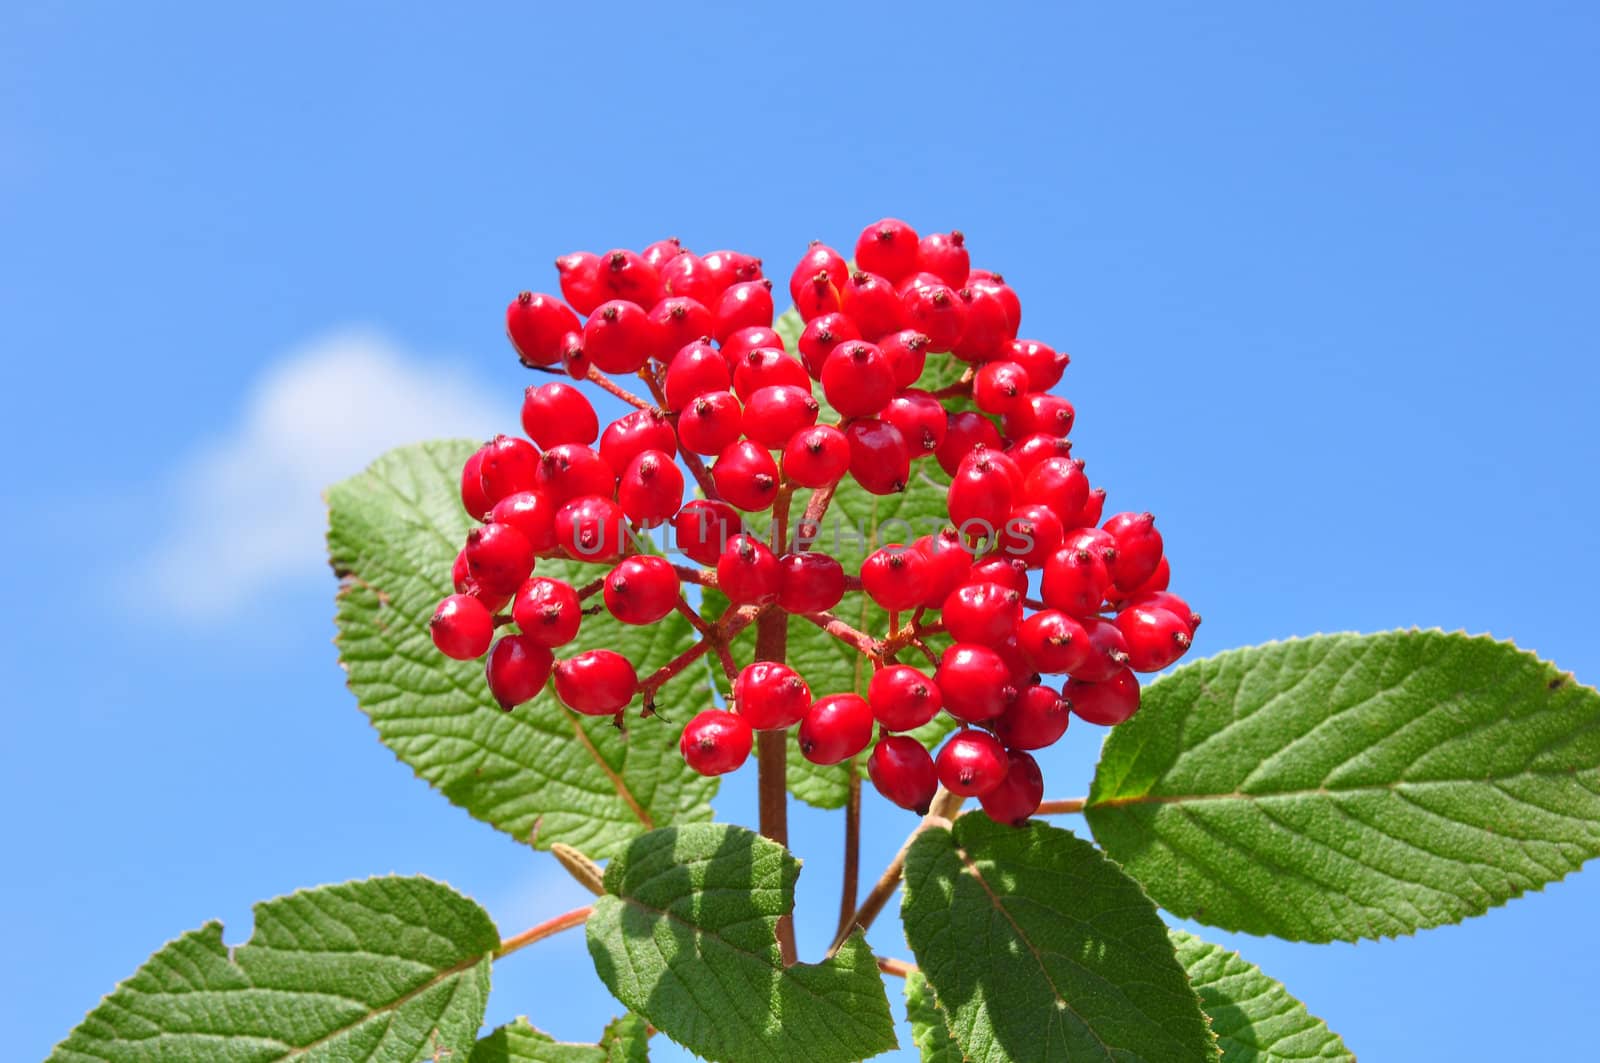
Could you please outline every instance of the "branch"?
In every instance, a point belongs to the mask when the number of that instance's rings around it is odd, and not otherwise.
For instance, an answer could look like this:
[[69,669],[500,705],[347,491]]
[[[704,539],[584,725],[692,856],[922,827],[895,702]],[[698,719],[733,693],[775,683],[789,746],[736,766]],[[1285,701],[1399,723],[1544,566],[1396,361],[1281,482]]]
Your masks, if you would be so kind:
[[[679,446],[679,454],[700,487],[703,494],[707,499],[721,500],[714,482],[700,456]],[[669,408],[664,392],[659,382],[644,369],[640,369],[640,376],[647,384],[659,408],[665,410]]]
[[588,370],[587,379],[596,384],[609,393],[627,403],[639,409],[652,409],[652,404],[644,400],[618,385],[596,368],[592,366]]
[[1087,803],[1087,798],[1073,798],[1071,799],[1063,799],[1049,800],[1042,802],[1036,811],[1035,815],[1050,815],[1079,813],[1083,810]]
[[899,886],[909,848],[920,833],[929,827],[946,826],[959,810],[964,798],[940,787],[931,803],[929,812],[909,836],[847,925],[836,937],[826,956],[831,958],[843,945],[855,928],[867,930]]
[[855,912],[859,889],[860,838],[861,828],[861,779],[855,760],[851,759],[848,763],[848,792],[846,809],[844,861],[842,874],[840,915],[836,935],[846,933],[850,925]]
[[901,978],[906,978],[920,970],[916,964],[893,958],[879,956],[874,958],[878,967],[882,973]]
[[553,918],[503,941],[493,954],[494,959],[498,960],[536,942],[560,932],[584,924],[593,911],[593,906],[584,906]]
[[876,662],[881,664],[884,654],[884,647],[882,643],[828,612],[794,614],[817,626],[826,633],[850,645]]
[[[815,490],[808,501],[807,506],[796,528],[797,538],[795,545],[796,552],[810,550],[811,542],[820,532],[820,521],[826,513],[839,482],[834,483]],[[807,535],[811,538],[801,538]]]
[[[764,730],[757,733],[759,809],[760,833],[765,837],[787,848],[787,731]],[[787,614],[780,610],[762,612],[758,622],[755,659],[782,662],[786,658],[787,640]],[[778,919],[777,936],[784,965],[789,966],[797,962],[797,956],[792,915],[786,914]]]

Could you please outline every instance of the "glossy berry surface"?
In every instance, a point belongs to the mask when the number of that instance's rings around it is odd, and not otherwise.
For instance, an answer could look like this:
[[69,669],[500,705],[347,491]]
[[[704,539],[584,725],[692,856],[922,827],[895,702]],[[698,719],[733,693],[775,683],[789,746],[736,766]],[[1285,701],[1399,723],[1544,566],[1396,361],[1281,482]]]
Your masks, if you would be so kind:
[[584,652],[556,663],[553,674],[556,694],[563,704],[578,712],[589,715],[612,715],[622,710],[632,699],[637,689],[637,676],[633,666],[625,656],[610,650],[597,649]]
[[429,623],[431,637],[436,647],[447,656],[459,660],[471,660],[482,656],[488,649],[493,636],[493,617],[483,603],[475,597],[463,594],[456,594],[448,597],[440,603]]
[[490,651],[485,670],[487,684],[491,694],[501,707],[508,711],[532,699],[542,691],[552,671],[553,657],[551,650],[525,635],[507,635],[498,640]]
[[780,662],[752,662],[741,671],[733,686],[735,710],[748,721],[750,727],[759,730],[786,729],[798,723],[805,715],[812,703],[811,689],[797,671]]
[[798,742],[802,755],[811,762],[823,765],[836,764],[862,751],[871,739],[873,727],[873,715],[865,699],[855,694],[836,694],[819,699],[809,709],[799,725]]
[[898,735],[886,735],[875,744],[867,762],[868,777],[879,793],[899,807],[921,814],[926,814],[939,784],[933,759],[921,743],[912,738]]
[[680,736],[680,753],[690,768],[702,775],[711,776],[721,775],[736,770],[748,759],[752,748],[753,736],[750,724],[737,714],[717,709],[710,709],[701,712],[691,719]]
[[1036,760],[1026,752],[1014,749],[1007,752],[1007,769],[1001,782],[992,789],[980,795],[979,799],[983,812],[996,822],[1019,827],[1037,811],[1043,799],[1044,789],[1043,777]]
[[950,737],[934,759],[939,782],[953,793],[966,797],[980,796],[993,790],[1004,781],[1008,764],[1006,752],[1000,741],[986,731],[960,730]]

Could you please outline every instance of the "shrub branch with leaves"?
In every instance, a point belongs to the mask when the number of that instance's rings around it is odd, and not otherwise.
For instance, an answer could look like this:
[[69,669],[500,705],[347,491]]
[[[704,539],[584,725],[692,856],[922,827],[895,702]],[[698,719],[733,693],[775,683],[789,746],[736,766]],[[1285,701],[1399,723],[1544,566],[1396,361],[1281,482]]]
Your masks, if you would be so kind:
[[[169,942],[87,1016],[50,1057],[55,1061],[281,1060],[643,1061],[657,1032],[711,1061],[858,1061],[897,1047],[885,976],[901,981],[915,1049],[925,1061],[1353,1060],[1343,1041],[1276,982],[1236,954],[1165,924],[1159,911],[1225,929],[1316,942],[1381,938],[1457,922],[1563,877],[1600,852],[1600,694],[1509,643],[1433,630],[1317,636],[1225,652],[1181,667],[1141,690],[1136,672],[1161,672],[1190,649],[1200,617],[1169,589],[1164,545],[1149,513],[1101,514],[1105,498],[1071,454],[1072,405],[1053,394],[1068,358],[1018,334],[1021,302],[998,274],[972,269],[961,233],[922,236],[889,218],[862,231],[853,261],[813,244],[789,280],[795,308],[777,320],[760,261],[731,251],[695,255],[676,244],[558,259],[562,297],[524,293],[508,307],[507,335],[528,368],[587,382],[632,409],[605,427],[580,389],[556,380],[526,389],[522,436],[402,447],[328,494],[341,663],[381,741],[457,806],[559,861],[597,900],[504,939],[478,904],[425,877],[385,877],[306,890],[257,905],[250,941],[230,950],[215,921]],[[480,1036],[493,964],[577,926],[623,1014],[591,1044],[558,1043],[524,1018]],[[817,962],[799,962],[791,918],[800,863],[787,847],[788,798],[844,812],[847,842],[837,937]],[[1055,743],[1073,718],[1110,729],[1087,796],[1049,799],[1034,753]],[[863,893],[858,859],[863,777],[885,799],[910,811],[903,849]],[[755,754],[759,833],[711,820],[717,779]],[[864,935],[897,893],[910,959],[873,955]],[[1043,821],[1081,811],[1095,843]]]

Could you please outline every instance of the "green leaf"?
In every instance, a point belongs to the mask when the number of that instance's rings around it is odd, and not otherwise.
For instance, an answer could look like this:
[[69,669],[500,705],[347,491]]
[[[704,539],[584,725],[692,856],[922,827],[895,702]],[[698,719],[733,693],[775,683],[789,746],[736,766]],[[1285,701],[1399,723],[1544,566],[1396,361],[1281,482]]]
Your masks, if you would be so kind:
[[1309,1060],[1346,1061],[1354,1063],[1355,1058],[1340,1038],[1279,983],[1233,952],[1177,929],[1169,929],[1171,939],[1216,1033],[1225,1063],[1297,1063]]
[[932,989],[920,971],[913,971],[906,977],[904,989],[907,1007],[907,1019],[912,1028],[913,1040],[919,1051],[922,1063],[963,1063],[964,1057],[958,1044],[951,1035],[944,1015],[937,1005]]
[[976,1063],[1027,1063],[1063,1060],[1175,1063],[1219,1058],[1205,1018],[1156,910],[1138,886],[1090,844],[1063,830],[1036,821],[1014,829],[975,813],[957,819],[952,829],[924,829],[907,854],[902,912],[906,936],[963,1052]]
[[775,1059],[823,1063],[861,1060],[896,1046],[887,999],[872,953],[858,931],[833,958],[823,963],[784,967],[775,936],[778,919],[791,911],[800,864],[784,847],[734,826],[706,824],[659,830],[634,840],[606,869],[607,896],[600,897],[586,927],[589,949],[601,978],[616,997],[670,1038],[709,1060],[730,1063]]
[[[712,702],[704,685],[687,681],[669,685],[659,700],[661,718],[634,719],[624,735],[608,719],[580,716],[559,705],[550,691],[507,714],[493,704],[478,663],[450,661],[434,649],[426,626],[439,599],[451,592],[450,567],[471,523],[458,502],[459,469],[474,447],[465,441],[427,443],[391,451],[365,472],[329,490],[332,565],[341,578],[337,614],[339,651],[351,687],[384,742],[420,776],[474,816],[541,848],[563,841],[601,859],[612,855],[631,838],[658,825],[708,819],[715,782],[689,771],[676,748],[681,725]],[[623,652],[644,675],[688,647],[695,635],[677,614],[647,627],[625,626],[603,613],[585,618],[581,634],[565,653],[601,646]],[[540,560],[538,572],[581,585],[604,574],[604,566]]]
[[101,1003],[51,1054],[51,1063],[143,1063],[196,1060],[211,1063],[260,1063],[291,1058],[308,1061],[431,1059],[441,1048],[466,1058],[481,1023],[489,988],[492,953],[500,945],[496,929],[480,907],[444,885],[421,877],[384,877],[296,892],[255,906],[255,929],[248,943],[231,949],[223,943],[223,925],[214,921],[167,944]]
[[1187,666],[1148,687],[1139,714],[1110,733],[1084,813],[1100,843],[1172,913],[1228,929],[1318,942],[1398,935],[1461,920],[1558,879],[1600,852],[1600,694],[1507,642],[1436,631],[1320,636],[1232,651]]
[[581,1044],[557,1041],[522,1018],[497,1028],[477,1042],[467,1063],[646,1063],[648,1056],[648,1033],[646,1023],[635,1015],[626,1015],[610,1022],[598,1044]]

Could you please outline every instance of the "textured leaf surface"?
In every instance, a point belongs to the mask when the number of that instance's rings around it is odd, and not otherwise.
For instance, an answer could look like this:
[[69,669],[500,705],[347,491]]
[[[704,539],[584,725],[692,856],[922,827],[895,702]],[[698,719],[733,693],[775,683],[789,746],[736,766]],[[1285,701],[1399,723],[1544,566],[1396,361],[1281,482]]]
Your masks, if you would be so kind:
[[1210,1020],[1222,1051],[1223,1063],[1291,1063],[1295,1061],[1355,1061],[1355,1057],[1345,1046],[1341,1039],[1276,981],[1232,951],[1177,929],[1169,930],[1179,961],[1183,964]]
[[907,1018],[912,1028],[914,1042],[919,1052],[922,1063],[963,1063],[964,1058],[959,1046],[951,1035],[945,1018],[935,1000],[933,992],[926,979],[919,971],[914,971],[906,978],[904,989],[907,1008]]
[[[658,825],[708,819],[715,782],[687,770],[676,747],[681,725],[712,701],[703,684],[674,683],[663,693],[660,719],[633,719],[625,736],[608,719],[578,716],[559,705],[550,691],[507,714],[489,698],[479,663],[450,661],[434,649],[426,626],[438,601],[450,591],[450,567],[471,524],[458,500],[459,469],[474,445],[451,440],[392,450],[367,471],[330,489],[330,544],[333,567],[343,578],[338,600],[339,651],[353,691],[384,742],[423,778],[479,819],[542,848],[561,841],[602,859],[618,851],[628,839]],[[694,636],[686,621],[675,615],[649,627],[625,627],[605,613],[585,618],[579,638],[565,653],[602,646],[623,652],[643,675],[688,647]],[[604,574],[604,566],[540,561],[538,571],[580,586]]]
[[1600,852],[1600,694],[1509,643],[1431,630],[1373,634],[1320,636],[1231,651],[1186,666],[1148,687],[1140,713],[1108,736],[1085,812],[1097,839],[1168,911],[1227,929],[1312,941],[1382,937],[1458,921],[1564,876]]
[[780,846],[740,827],[707,824],[658,830],[635,840],[606,868],[606,889],[587,925],[589,949],[602,980],[625,1005],[675,1041],[709,1060],[742,1063],[770,1060],[820,1062],[861,1060],[896,1046],[887,998],[871,951],[858,931],[829,962],[783,967],[775,935],[778,917],[791,911],[800,862]]
[[598,1044],[583,1044],[557,1041],[522,1018],[497,1028],[478,1041],[468,1063],[646,1063],[648,1056],[648,1035],[646,1023],[637,1016],[628,1015],[611,1021]]
[[179,1063],[259,1063],[287,1059],[310,1061],[411,1061],[431,1058],[442,1048],[465,1058],[481,1024],[489,987],[491,954],[499,945],[497,930],[480,907],[443,885],[423,878],[386,877],[302,891],[256,905],[254,932],[248,943],[231,950],[223,944],[223,925],[214,921],[167,944],[99,1005],[50,1056],[52,1063]]
[[952,829],[925,829],[907,854],[902,912],[907,939],[949,1022],[949,1029],[969,1059],[982,1063],[1041,1063],[1064,1060],[1175,1063],[1218,1059],[1206,1019],[1153,904],[1135,883],[1089,843],[1038,821],[1016,830],[977,814],[960,817]]

